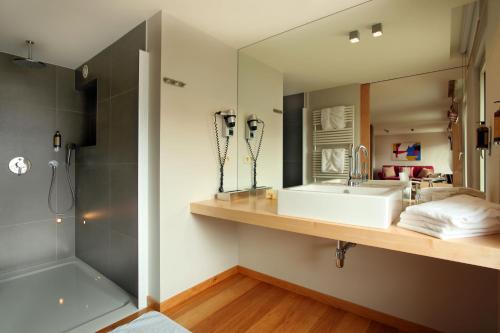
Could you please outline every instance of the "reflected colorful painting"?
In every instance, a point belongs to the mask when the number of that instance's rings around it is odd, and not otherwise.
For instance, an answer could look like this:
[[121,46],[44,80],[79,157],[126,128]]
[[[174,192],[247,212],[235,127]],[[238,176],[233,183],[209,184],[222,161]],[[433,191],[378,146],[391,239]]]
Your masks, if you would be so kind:
[[421,161],[421,143],[394,143],[392,151],[392,161]]

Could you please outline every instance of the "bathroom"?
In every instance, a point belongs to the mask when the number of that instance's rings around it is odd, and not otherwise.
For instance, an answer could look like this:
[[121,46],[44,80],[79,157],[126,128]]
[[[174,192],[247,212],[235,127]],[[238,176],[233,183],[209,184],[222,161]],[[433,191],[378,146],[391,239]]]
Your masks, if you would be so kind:
[[[367,332],[499,332],[500,313],[499,235],[485,236],[483,244],[474,243],[474,238],[441,240],[392,225],[388,229],[313,222],[311,230],[291,214],[275,214],[287,188],[328,181],[335,186],[348,178],[350,146],[366,145],[370,153],[358,163],[368,182],[384,181],[383,167],[432,167],[437,177],[413,175],[410,201],[429,190],[446,191],[467,187],[483,193],[488,201],[500,203],[499,146],[491,143],[496,136],[493,118],[500,95],[500,5],[498,0],[433,2],[374,0],[317,4],[307,9],[299,2],[221,4],[217,10],[191,0],[185,4],[152,2],[102,5],[93,2],[99,13],[92,27],[78,23],[79,15],[65,3],[57,14],[34,6],[57,24],[36,31],[34,22],[0,38],[0,153],[4,166],[0,179],[0,332],[109,332],[141,332],[131,321],[137,317],[156,318],[165,332],[182,329],[194,332],[222,331]],[[351,105],[353,113],[346,118],[351,129],[340,176],[322,178],[322,157],[314,159],[312,112],[325,108]],[[421,161],[392,160],[392,143],[421,143]],[[4,12],[10,15],[0,26],[6,32],[28,15],[11,3]],[[490,146],[476,150],[476,132],[482,119],[491,132]],[[68,31],[82,36],[72,41],[60,31],[60,14],[76,21]],[[448,131],[451,90],[461,117]],[[32,60],[46,65],[19,64],[27,55],[26,39],[33,40]],[[343,211],[348,221],[359,209],[346,205]],[[483,43],[463,37],[464,25]],[[374,38],[372,28],[380,22],[382,35]],[[358,31],[358,43],[349,41],[351,31]],[[116,26],[109,26],[109,18],[118,12]],[[282,16],[284,6],[291,6],[289,16]],[[466,54],[459,52],[461,38]],[[467,67],[463,59],[477,62]],[[365,187],[352,186],[353,193]]]

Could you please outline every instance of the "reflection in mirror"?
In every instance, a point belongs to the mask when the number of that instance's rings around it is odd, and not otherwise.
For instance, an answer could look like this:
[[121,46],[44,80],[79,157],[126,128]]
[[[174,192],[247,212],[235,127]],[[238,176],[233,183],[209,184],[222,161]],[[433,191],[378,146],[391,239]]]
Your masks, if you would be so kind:
[[[367,178],[381,180],[404,180],[417,182],[422,186],[469,186],[480,189],[484,171],[479,152],[475,151],[473,140],[480,114],[481,47],[477,45],[477,26],[483,11],[478,2],[465,0],[374,0],[254,44],[239,51],[238,90],[239,133],[245,133],[246,120],[252,113],[265,122],[265,134],[257,164],[256,181],[258,186],[287,187],[319,182],[360,184]],[[238,188],[250,188],[254,182],[252,154],[243,136],[238,137]],[[477,61],[477,73],[465,70],[466,61]],[[463,83],[473,75],[477,85]],[[355,44],[352,39],[355,30],[358,38]]]
[[[463,152],[461,137],[454,134],[454,128],[460,130],[461,126],[453,124],[451,128],[447,110],[453,105],[454,110],[459,110],[461,106],[462,80],[463,72],[460,68],[456,68],[384,81],[371,84],[370,103],[371,126],[373,134],[371,145],[372,151],[373,179],[401,179],[400,173],[404,172],[408,178],[420,182],[422,187],[431,186],[462,186],[463,158],[459,164],[454,165],[453,154],[457,152]],[[462,120],[454,118],[458,123]]]

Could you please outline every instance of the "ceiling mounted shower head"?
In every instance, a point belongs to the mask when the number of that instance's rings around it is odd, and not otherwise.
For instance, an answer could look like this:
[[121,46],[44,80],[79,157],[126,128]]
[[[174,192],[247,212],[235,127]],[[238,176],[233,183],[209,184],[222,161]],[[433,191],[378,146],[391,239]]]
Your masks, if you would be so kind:
[[26,40],[26,44],[28,49],[28,57],[26,58],[18,57],[13,59],[13,63],[21,67],[35,69],[40,69],[46,67],[45,63],[33,60],[32,53],[32,48],[35,43],[34,42],[30,40]]

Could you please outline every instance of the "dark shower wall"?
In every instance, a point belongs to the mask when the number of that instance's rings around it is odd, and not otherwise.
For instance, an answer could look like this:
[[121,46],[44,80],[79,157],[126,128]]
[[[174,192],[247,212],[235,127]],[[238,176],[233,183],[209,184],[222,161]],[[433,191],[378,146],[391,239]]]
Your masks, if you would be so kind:
[[76,86],[82,88],[97,81],[96,145],[79,150],[77,154],[77,194],[76,255],[112,280],[133,295],[137,296],[138,282],[138,217],[137,213],[138,187],[137,175],[138,127],[139,50],[145,50],[146,26],[142,23],[96,56],[87,62],[89,74],[85,80],[81,74],[83,65],[77,69]]
[[[70,205],[70,197],[64,173],[65,150],[55,153],[52,146],[52,136],[57,129],[63,135],[63,144],[70,142],[81,144],[84,137],[87,118],[84,109],[82,94],[76,91],[74,84],[75,75],[73,70],[48,64],[44,69],[32,69],[22,68],[12,63],[14,56],[0,52],[0,161],[2,165],[0,169],[0,274],[36,265],[43,264],[74,256],[75,242],[75,214],[73,209],[65,215],[61,224],[55,224],[55,216],[48,210],[47,199],[51,172],[48,166],[48,162],[55,159],[59,161],[57,184],[58,200],[53,202],[61,209]],[[23,156],[32,161],[31,171],[19,177],[10,172],[8,166],[9,161],[16,156]]]

